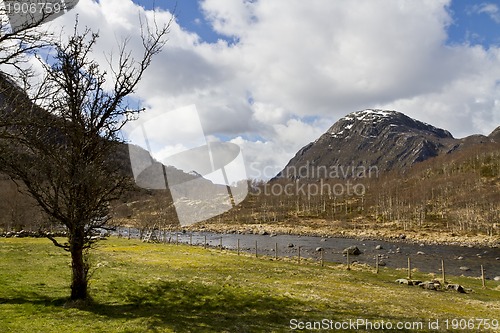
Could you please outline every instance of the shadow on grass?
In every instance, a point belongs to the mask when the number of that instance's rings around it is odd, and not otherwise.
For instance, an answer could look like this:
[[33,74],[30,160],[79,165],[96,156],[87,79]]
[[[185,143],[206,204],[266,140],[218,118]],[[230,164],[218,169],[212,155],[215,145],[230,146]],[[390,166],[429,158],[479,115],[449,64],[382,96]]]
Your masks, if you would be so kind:
[[[122,305],[116,305],[98,304],[85,310],[112,318],[148,318],[148,331],[155,331],[155,329],[170,328],[177,332],[188,332],[192,331],[201,332],[254,332],[276,330],[282,330],[287,326],[290,319],[296,317],[303,305],[289,297],[273,297],[228,285],[208,285],[196,282],[174,281],[162,281],[146,286],[127,285],[127,289],[120,292],[126,303]],[[116,284],[123,287],[123,283]]]
[[[272,296],[229,285],[209,285],[196,282],[176,281],[160,281],[146,286],[142,286],[131,280],[126,281],[120,280],[112,282],[108,287],[114,299],[120,299],[120,304],[111,304],[92,301],[86,305],[76,306],[80,310],[113,320],[130,321],[127,332],[145,331],[150,332],[161,332],[167,329],[179,332],[290,332],[290,319],[295,318],[301,320],[321,320],[325,314],[320,310],[311,308],[311,304],[285,296]],[[46,312],[52,312],[58,308],[67,307],[68,298],[53,298],[33,293],[22,297],[8,298],[0,298],[0,304],[30,304],[46,306]],[[332,318],[331,311],[327,319],[345,321],[352,317],[354,313],[361,314],[373,322],[382,319],[378,315],[365,310],[353,309],[347,313],[345,309],[336,309]],[[395,322],[400,318],[390,318],[386,316],[383,320]],[[348,329],[342,332],[357,332]],[[398,332],[413,332],[403,329]]]
[[54,307],[64,306],[69,299],[65,297],[56,298],[47,296],[32,292],[33,293],[26,294],[22,296],[14,297],[6,298],[8,297],[0,297],[0,304],[6,304],[21,305],[29,303],[30,304],[44,306],[56,306]]
[[[109,304],[92,301],[85,305],[74,306],[82,311],[88,312],[111,319],[134,321],[129,325],[129,332],[137,331],[140,324],[141,331],[156,332],[170,329],[176,332],[258,332],[283,331],[288,327],[290,319],[300,317],[303,313],[304,304],[286,296],[271,296],[228,285],[207,285],[195,282],[175,281],[162,281],[146,286],[142,286],[135,282],[122,280],[111,283],[109,287],[114,299],[120,299],[119,304]],[[12,304],[17,305],[30,304],[44,306],[47,313],[53,312],[55,308],[67,307],[68,298],[55,298],[35,293],[30,293],[10,298],[0,297],[0,304]]]

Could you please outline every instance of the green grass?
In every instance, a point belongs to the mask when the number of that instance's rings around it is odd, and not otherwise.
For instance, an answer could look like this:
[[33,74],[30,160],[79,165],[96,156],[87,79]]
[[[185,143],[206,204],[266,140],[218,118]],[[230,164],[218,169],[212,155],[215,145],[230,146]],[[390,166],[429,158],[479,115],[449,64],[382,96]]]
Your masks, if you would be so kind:
[[[405,272],[384,268],[377,276],[369,266],[355,266],[348,272],[342,264],[322,267],[311,261],[301,265],[288,261],[275,261],[269,258],[255,258],[251,256],[181,245],[147,244],[136,240],[112,239],[100,243],[92,258],[97,267],[90,285],[93,303],[77,308],[67,306],[70,272],[68,254],[44,239],[0,239],[0,332],[290,332],[291,318],[305,321],[362,319],[395,323],[434,320],[479,318],[500,319],[500,289],[497,282],[488,281],[488,289],[482,289],[480,280],[460,277],[446,277],[451,281],[472,289],[472,293],[435,292],[394,284],[395,279],[406,276]],[[416,272],[414,278],[429,279],[429,275]]]

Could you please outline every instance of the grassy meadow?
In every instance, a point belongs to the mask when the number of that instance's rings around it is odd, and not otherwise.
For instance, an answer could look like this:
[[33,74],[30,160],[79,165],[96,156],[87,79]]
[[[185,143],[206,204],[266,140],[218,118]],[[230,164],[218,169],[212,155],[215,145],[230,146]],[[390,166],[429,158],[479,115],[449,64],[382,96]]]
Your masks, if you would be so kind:
[[[54,246],[46,239],[5,239],[0,239],[0,332],[249,332],[285,332],[298,331],[300,321],[310,322],[328,319],[331,323],[362,319],[372,322],[401,323],[423,322],[423,329],[398,329],[391,332],[410,332],[435,331],[428,328],[428,320],[439,321],[440,331],[445,331],[445,321],[455,319],[500,319],[500,282],[487,281],[487,289],[482,289],[480,279],[448,276],[447,279],[473,290],[466,294],[430,291],[396,284],[394,280],[405,276],[407,272],[382,268],[378,276],[370,266],[354,265],[349,272],[343,264],[329,264],[324,267],[313,261],[303,261],[301,265],[291,260],[278,260],[262,257],[257,259],[251,255],[184,245],[143,243],[139,241],[113,238],[99,243],[92,256],[95,269],[90,287],[92,302],[77,307],[68,305],[70,270],[69,254]],[[432,275],[415,272],[413,277],[427,281]],[[475,321],[475,328],[467,331],[487,331]]]

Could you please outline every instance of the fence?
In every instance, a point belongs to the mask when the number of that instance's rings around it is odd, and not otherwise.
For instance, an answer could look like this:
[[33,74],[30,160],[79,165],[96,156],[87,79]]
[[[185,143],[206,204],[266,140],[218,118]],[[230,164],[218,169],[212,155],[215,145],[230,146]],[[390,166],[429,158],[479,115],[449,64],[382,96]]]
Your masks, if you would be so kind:
[[[187,244],[193,246],[201,246],[206,249],[209,248],[222,250],[230,250],[235,251],[238,256],[243,253],[252,254],[256,257],[260,256],[270,258],[277,260],[280,258],[287,258],[299,264],[316,264],[322,267],[325,267],[325,252],[332,250],[319,247],[315,250],[313,255],[310,251],[305,257],[301,246],[292,246],[293,251],[279,251],[280,247],[278,242],[273,243],[275,244],[271,254],[268,248],[259,248],[259,244],[256,239],[252,247],[241,247],[240,238],[236,239],[236,244],[224,245],[224,237],[212,237],[209,240],[206,235],[198,235],[194,238],[192,233],[183,232],[161,231],[153,231],[144,234],[143,241],[176,244]],[[345,265],[347,270],[351,270],[351,265],[356,261],[351,261],[352,256],[348,251],[344,257],[344,262],[331,262]],[[441,278],[443,285],[446,284],[446,271],[445,260],[441,259],[440,264]],[[379,274],[381,264],[380,255],[376,255],[374,259],[374,270],[375,274]],[[411,257],[407,257],[407,273],[408,279],[412,280],[412,262]],[[483,288],[486,288],[486,284],[485,271],[483,265],[480,265],[481,278]],[[129,228],[126,237],[130,239],[131,235]],[[334,252],[330,251],[329,253],[339,254],[339,252]]]

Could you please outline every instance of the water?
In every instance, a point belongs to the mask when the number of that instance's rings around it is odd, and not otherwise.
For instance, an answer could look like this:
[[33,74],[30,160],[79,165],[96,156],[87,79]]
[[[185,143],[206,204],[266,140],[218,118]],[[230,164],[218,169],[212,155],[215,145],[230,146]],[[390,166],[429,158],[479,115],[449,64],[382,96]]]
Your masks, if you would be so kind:
[[[342,253],[344,249],[350,246],[356,246],[362,251],[361,255],[351,255],[350,260],[375,266],[375,257],[379,255],[379,261],[385,263],[387,267],[396,268],[407,268],[407,258],[411,257],[411,266],[422,272],[441,274],[441,260],[444,259],[446,274],[476,277],[481,277],[480,265],[483,265],[486,279],[492,279],[500,274],[500,248],[476,247],[467,247],[448,245],[422,245],[405,242],[349,239],[350,238],[326,238],[311,236],[281,235],[276,236],[247,234],[221,234],[206,232],[183,233],[179,232],[166,233],[166,241],[198,245],[203,245],[205,238],[208,246],[216,247],[221,245],[227,249],[236,250],[239,239],[240,250],[251,253],[255,253],[255,244],[257,240],[258,255],[275,256],[275,247],[277,242],[278,256],[283,257],[297,257],[300,246],[301,258],[311,258],[319,261],[321,254],[315,250],[319,247],[323,248],[324,262],[345,263],[347,258]],[[139,234],[138,230],[131,229],[131,237],[138,238]],[[126,236],[129,229],[123,228],[120,233]],[[464,266],[471,269],[465,272],[459,268]],[[377,251],[376,246],[383,247]]]

